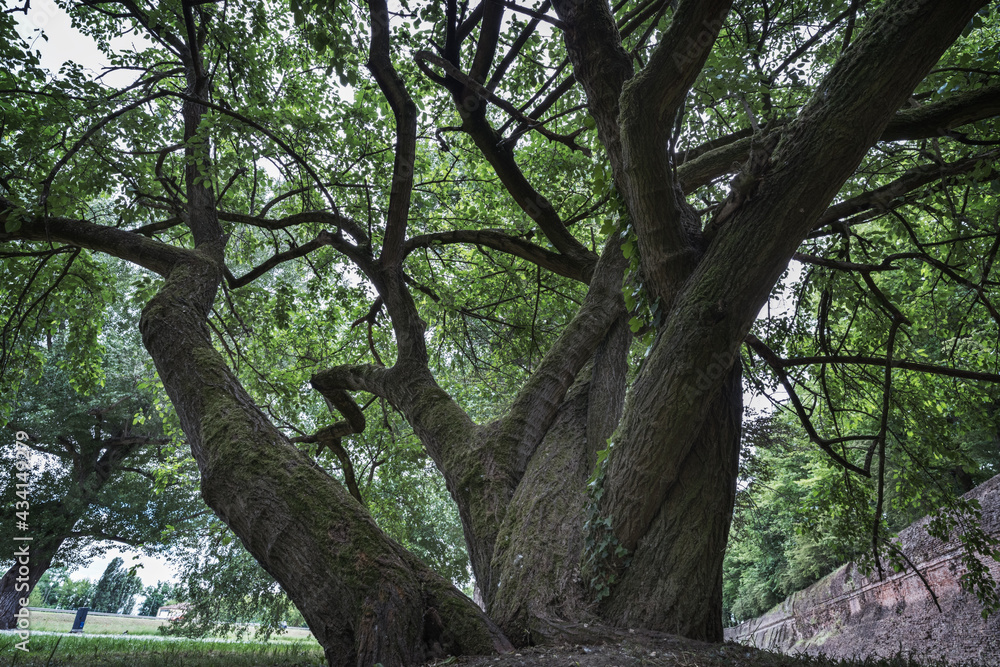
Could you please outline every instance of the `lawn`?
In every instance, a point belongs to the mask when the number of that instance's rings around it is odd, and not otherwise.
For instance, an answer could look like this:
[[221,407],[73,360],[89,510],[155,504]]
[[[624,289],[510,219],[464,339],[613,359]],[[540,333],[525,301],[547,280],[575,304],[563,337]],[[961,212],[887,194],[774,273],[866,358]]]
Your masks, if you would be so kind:
[[71,635],[33,635],[30,640],[28,653],[15,649],[16,635],[2,634],[0,638],[0,667],[160,667],[166,665],[173,667],[317,667],[326,665],[322,650],[315,642],[252,643],[248,642],[207,642],[195,640],[169,640],[86,637]]
[[[159,627],[165,624],[165,620],[130,616],[108,616],[89,614],[85,622],[84,630],[88,634],[102,634],[121,635],[127,631],[129,635],[149,635],[160,636]],[[31,630],[41,632],[69,632],[76,614],[64,612],[31,610]],[[273,636],[272,641],[289,640],[302,640],[311,639],[311,634],[307,629],[297,628],[289,628],[286,633]]]

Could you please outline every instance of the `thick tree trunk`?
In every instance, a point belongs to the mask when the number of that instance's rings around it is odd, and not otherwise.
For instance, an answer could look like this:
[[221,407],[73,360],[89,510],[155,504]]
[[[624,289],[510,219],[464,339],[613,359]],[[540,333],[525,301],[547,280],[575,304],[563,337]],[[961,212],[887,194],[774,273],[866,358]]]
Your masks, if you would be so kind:
[[15,561],[13,565],[0,580],[0,630],[13,629],[17,627],[16,615],[21,607],[20,603],[22,599],[26,600],[42,576],[50,567],[55,553],[63,542],[60,540],[53,550],[51,546],[38,548],[28,541],[15,543],[15,553],[26,546],[29,553],[22,557],[15,555]]
[[304,616],[332,665],[407,665],[448,654],[489,653],[511,648],[499,629],[465,596],[378,530],[368,513],[342,486],[297,449],[267,419],[242,388],[211,344],[205,322],[222,271],[207,258],[175,266],[162,289],[144,309],[141,324],[142,336],[180,418],[202,474],[202,493],[209,506],[229,525],[260,564],[279,581]]
[[735,496],[741,433],[742,397],[740,365],[738,361],[733,368],[727,370],[721,390],[712,405],[695,442],[681,462],[679,472],[649,530],[637,545],[627,569],[601,611],[604,618],[616,625],[660,630],[692,638],[713,641],[722,641],[722,564],[730,526]]
[[595,470],[597,451],[604,448],[621,415],[626,386],[626,358],[632,337],[624,317],[615,322],[595,353],[593,362],[583,371],[569,391],[553,423],[530,460],[510,502],[497,537],[492,567],[499,575],[487,611],[515,644],[532,644],[579,639],[585,622],[590,627],[598,619],[580,571],[584,539],[584,511],[587,500],[587,480]]
[[580,580],[579,570],[583,541],[582,527],[587,478],[594,466],[596,447],[585,439],[588,396],[590,379],[574,387],[567,397],[554,424],[533,457],[509,505],[497,538],[492,566],[498,574],[487,610],[515,645],[535,644],[558,636],[560,624],[592,618],[587,596]]

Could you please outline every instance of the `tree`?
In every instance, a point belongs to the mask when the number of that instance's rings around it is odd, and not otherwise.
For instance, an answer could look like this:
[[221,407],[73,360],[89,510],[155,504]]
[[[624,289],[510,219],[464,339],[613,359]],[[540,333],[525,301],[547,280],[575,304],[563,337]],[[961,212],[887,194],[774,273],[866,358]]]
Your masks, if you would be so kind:
[[143,591],[144,599],[137,612],[138,615],[153,616],[157,616],[160,607],[172,603],[176,601],[176,585],[169,582],[158,581],[155,586],[147,586]]
[[[75,609],[91,605],[93,598],[95,583],[87,579],[77,580],[69,579],[64,571],[63,576],[59,577],[58,583],[48,591],[48,595],[44,595],[39,599],[31,599],[33,606],[40,606],[63,609]],[[32,597],[38,596],[40,592],[46,592],[42,588],[48,578],[57,568],[47,570],[32,593]]]
[[95,611],[130,615],[135,604],[135,597],[142,589],[142,582],[133,570],[125,569],[123,558],[115,557],[109,563],[101,577],[96,583],[93,594],[92,605]]
[[[118,256],[159,276],[138,324],[201,471],[203,497],[301,610],[332,664],[409,664],[438,653],[492,652],[531,641],[600,634],[602,624],[646,627],[704,639],[721,639],[722,563],[736,489],[742,408],[743,344],[780,379],[814,443],[857,479],[874,479],[881,500],[887,461],[905,446],[890,428],[896,374],[917,373],[966,381],[997,383],[996,354],[985,348],[923,360],[904,303],[881,288],[878,274],[918,268],[971,294],[966,318],[995,332],[995,205],[981,194],[994,175],[989,137],[997,110],[995,11],[984,1],[787,2],[554,0],[530,9],[505,3],[368,3],[169,3],[123,1],[70,7],[99,45],[125,30],[141,30],[150,45],[112,60],[139,69],[135,83],[110,91],[72,67],[50,83],[27,55],[8,48],[19,69],[5,77],[17,129],[2,154],[17,170],[4,175],[3,239],[26,285],[90,251]],[[457,507],[486,614],[381,531],[358,500],[289,440],[306,436],[333,450],[367,423],[355,398],[384,400],[405,417],[444,478]],[[793,256],[845,275],[864,295],[865,317],[881,334],[863,354],[843,344],[817,360],[791,358],[750,330]],[[865,391],[881,395],[871,419],[814,424],[788,369],[803,364],[861,368]],[[940,242],[883,233],[884,222],[967,192],[977,198]],[[449,387],[445,369],[462,356],[482,362],[491,326],[510,334],[506,369],[491,370],[481,392]],[[273,409],[303,404],[298,385],[267,387],[270,374],[290,379],[303,370],[339,419]],[[295,340],[280,357],[246,357],[273,337]],[[353,292],[372,306],[349,320],[335,296]],[[864,257],[838,255],[834,234],[861,245]],[[871,512],[875,549],[883,543],[881,502]],[[388,316],[392,339],[375,329],[382,312]],[[644,336],[631,361],[632,332]]]
[[[176,454],[177,446],[165,434],[167,429],[156,409],[155,392],[142,386],[152,374],[133,337],[133,344],[109,323],[99,338],[119,353],[102,364],[75,366],[71,349],[74,336],[66,332],[50,334],[46,344],[29,347],[35,368],[27,368],[35,376],[21,386],[11,408],[9,433],[22,432],[35,460],[28,475],[29,492],[25,494],[13,476],[0,481],[0,495],[5,507],[27,509],[26,530],[7,520],[0,526],[0,536],[12,542],[16,534],[31,536],[26,576],[21,570],[22,563],[0,560],[7,570],[0,584],[0,627],[13,627],[19,601],[28,597],[51,565],[78,565],[99,556],[114,542],[152,553],[182,540],[187,534],[175,528],[191,522],[207,512],[191,481],[191,458]],[[0,450],[0,460],[14,469],[10,447]],[[101,386],[80,384],[97,372]]]

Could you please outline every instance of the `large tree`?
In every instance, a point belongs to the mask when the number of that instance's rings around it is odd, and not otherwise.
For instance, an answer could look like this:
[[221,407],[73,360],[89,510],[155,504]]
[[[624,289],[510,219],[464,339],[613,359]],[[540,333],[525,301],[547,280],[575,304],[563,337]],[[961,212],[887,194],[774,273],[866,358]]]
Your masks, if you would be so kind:
[[[151,389],[153,372],[133,331],[130,337],[109,324],[99,338],[117,351],[101,368],[71,368],[77,361],[69,350],[68,336],[58,334],[32,347],[34,364],[30,379],[20,385],[5,435],[21,431],[24,445],[33,455],[24,478],[10,476],[0,480],[0,501],[9,512],[25,511],[25,529],[12,516],[0,524],[0,538],[11,543],[18,536],[31,536],[26,575],[19,560],[7,555],[0,559],[4,572],[0,582],[0,628],[16,628],[15,612],[51,566],[76,567],[104,554],[111,546],[122,545],[151,554],[176,546],[208,511],[197,495],[193,462],[180,448],[184,443],[166,436],[169,430],[156,410],[156,393]],[[0,450],[0,462],[15,470],[14,452],[8,446]],[[97,371],[102,386],[88,388],[75,383]]]
[[[995,66],[997,16],[985,0],[794,2],[548,0],[534,7],[490,0],[479,3],[332,3],[172,2],[68,2],[80,26],[103,44],[129,30],[149,43],[112,56],[112,65],[139,77],[115,90],[71,66],[52,80],[17,46],[5,47],[15,69],[1,74],[10,136],[1,144],[4,241],[27,285],[71,269],[79,248],[123,258],[160,276],[138,324],[201,470],[203,497],[299,607],[332,664],[411,664],[438,653],[499,651],[530,641],[602,632],[606,626],[646,627],[704,639],[721,639],[722,562],[736,487],[742,409],[743,344],[775,371],[815,443],[852,475],[884,482],[887,456],[893,455],[893,377],[912,372],[996,383],[995,353],[919,359],[905,305],[880,288],[877,274],[915,263],[975,296],[966,313],[995,332],[996,208],[979,201],[941,242],[868,231],[880,217],[932,215],[939,192],[978,191],[993,174],[990,133],[1000,102]],[[485,613],[382,532],[354,496],[290,441],[300,427],[298,388],[267,387],[292,367],[312,371],[311,385],[340,416],[308,437],[333,451],[366,424],[354,395],[375,396],[402,413],[443,476],[458,507]],[[796,393],[796,360],[785,359],[750,329],[797,251],[802,259],[851,276],[881,329],[873,352],[840,346],[801,364],[856,366],[881,398],[871,418],[818,424]],[[488,373],[488,387],[477,395],[446,372],[463,356],[480,362],[486,349],[515,371]],[[372,303],[348,331],[336,297],[352,292]],[[369,358],[342,364],[342,344],[366,331]],[[281,362],[247,356],[274,338],[288,340]],[[831,239],[855,239],[864,260],[846,254]],[[383,311],[391,322],[391,345],[374,327]],[[495,330],[510,334],[507,357],[503,340],[483,341]],[[941,254],[941,248],[966,248],[964,260]],[[630,358],[634,332],[645,344]],[[880,506],[872,523],[879,544]]]

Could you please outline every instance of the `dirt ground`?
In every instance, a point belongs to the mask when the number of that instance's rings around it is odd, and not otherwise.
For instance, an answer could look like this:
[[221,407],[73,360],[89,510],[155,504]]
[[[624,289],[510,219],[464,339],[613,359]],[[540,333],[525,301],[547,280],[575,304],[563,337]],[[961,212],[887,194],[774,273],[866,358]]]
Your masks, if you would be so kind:
[[500,656],[474,657],[454,657],[428,664],[436,666],[489,667],[763,667],[863,667],[917,667],[918,663],[902,658],[876,661],[852,662],[805,656],[786,656],[733,643],[712,644],[685,639],[671,635],[634,632],[617,642],[600,645],[563,645],[527,648]]

